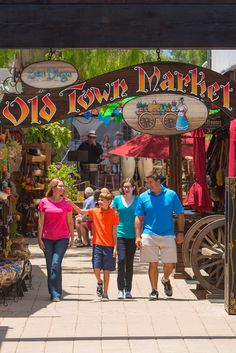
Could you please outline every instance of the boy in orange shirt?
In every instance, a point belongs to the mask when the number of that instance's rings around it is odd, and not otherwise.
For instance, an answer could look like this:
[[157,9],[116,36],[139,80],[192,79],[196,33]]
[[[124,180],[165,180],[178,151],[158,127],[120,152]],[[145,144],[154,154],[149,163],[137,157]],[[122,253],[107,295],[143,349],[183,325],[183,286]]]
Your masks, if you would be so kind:
[[[102,298],[103,301],[109,301],[108,292],[108,288],[110,275],[110,271],[114,271],[116,264],[116,250],[117,246],[116,227],[119,223],[119,219],[117,211],[110,207],[113,198],[111,193],[100,193],[98,203],[99,207],[91,209],[81,209],[71,201],[68,201],[72,206],[75,211],[83,215],[88,215],[92,218],[93,224],[93,251],[92,262],[94,271],[97,281],[97,295]],[[101,278],[101,270],[103,270],[103,282]]]

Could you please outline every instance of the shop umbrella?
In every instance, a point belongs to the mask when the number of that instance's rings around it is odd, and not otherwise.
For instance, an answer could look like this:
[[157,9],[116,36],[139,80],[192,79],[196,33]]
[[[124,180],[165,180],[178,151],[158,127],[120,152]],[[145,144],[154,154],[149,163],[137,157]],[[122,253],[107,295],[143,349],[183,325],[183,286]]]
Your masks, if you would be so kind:
[[210,212],[212,209],[212,205],[211,200],[207,186],[206,179],[206,165],[205,142],[205,135],[203,130],[204,129],[200,128],[192,132],[193,142],[193,160],[195,180],[194,184],[190,188],[184,201],[186,205],[190,205],[194,209],[200,212]]
[[[113,149],[108,152],[114,155],[131,157],[140,158],[165,159],[169,158],[169,137],[159,137],[147,134],[143,134],[132,139],[124,144]],[[193,156],[192,138],[191,143],[188,138],[188,141],[184,141],[184,143],[182,146],[182,156]]]

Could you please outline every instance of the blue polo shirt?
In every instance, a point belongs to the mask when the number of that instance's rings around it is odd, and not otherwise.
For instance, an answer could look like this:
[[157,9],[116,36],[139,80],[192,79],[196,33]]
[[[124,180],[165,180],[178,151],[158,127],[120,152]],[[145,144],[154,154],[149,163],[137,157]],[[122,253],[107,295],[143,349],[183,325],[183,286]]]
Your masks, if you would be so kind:
[[177,214],[184,213],[183,207],[177,195],[174,191],[164,187],[165,186],[161,186],[161,190],[159,194],[155,195],[151,190],[148,190],[139,196],[138,201],[135,212],[135,216],[144,216],[143,234],[157,235],[162,236],[175,236],[174,230],[173,213]]

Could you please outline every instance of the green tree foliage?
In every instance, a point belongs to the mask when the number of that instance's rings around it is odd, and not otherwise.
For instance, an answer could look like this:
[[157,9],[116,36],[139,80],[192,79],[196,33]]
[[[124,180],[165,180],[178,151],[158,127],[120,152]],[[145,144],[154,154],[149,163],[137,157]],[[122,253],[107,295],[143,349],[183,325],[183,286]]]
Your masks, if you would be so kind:
[[[78,68],[80,75],[80,80],[84,80],[112,71],[117,70],[124,67],[133,65],[144,62],[157,60],[157,55],[155,50],[126,49],[70,49],[61,51],[63,60],[71,63]],[[161,53],[162,60],[166,60],[167,58],[165,54]]]
[[51,180],[55,178],[61,179],[60,180],[64,183],[66,190],[66,192],[67,196],[73,200],[77,201],[77,193],[76,180],[79,176],[76,165],[69,165],[61,163],[52,163],[48,168],[48,178]]
[[61,126],[60,122],[56,122],[38,127],[30,127],[24,137],[26,143],[51,143],[53,150],[53,158],[55,162],[60,161],[65,150],[68,144],[71,139],[71,132],[66,126]]
[[12,62],[13,62],[15,51],[14,49],[0,49],[0,68],[8,68],[10,67]]
[[170,60],[173,61],[187,63],[193,64],[197,65],[202,66],[203,63],[207,61],[207,50],[171,50],[170,53]]

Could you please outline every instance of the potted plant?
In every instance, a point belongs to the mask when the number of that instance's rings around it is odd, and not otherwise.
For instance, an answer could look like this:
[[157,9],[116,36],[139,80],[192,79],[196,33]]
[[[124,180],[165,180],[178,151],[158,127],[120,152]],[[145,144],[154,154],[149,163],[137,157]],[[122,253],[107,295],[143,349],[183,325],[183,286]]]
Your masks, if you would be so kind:
[[52,145],[54,158],[55,161],[61,160],[63,154],[67,147],[67,146],[71,139],[71,132],[66,126],[62,126],[60,122],[56,122],[38,127],[33,127],[29,128],[24,136],[25,142],[30,144],[39,143],[49,143]]

